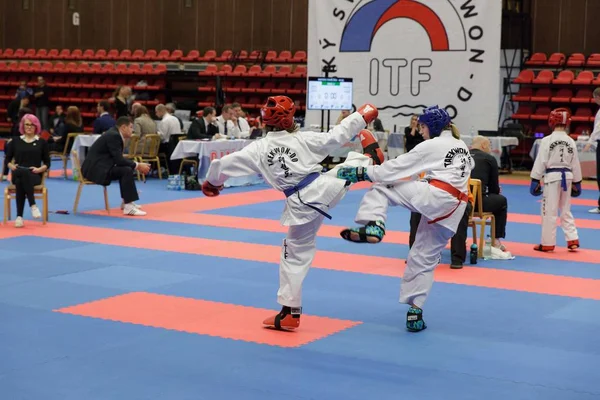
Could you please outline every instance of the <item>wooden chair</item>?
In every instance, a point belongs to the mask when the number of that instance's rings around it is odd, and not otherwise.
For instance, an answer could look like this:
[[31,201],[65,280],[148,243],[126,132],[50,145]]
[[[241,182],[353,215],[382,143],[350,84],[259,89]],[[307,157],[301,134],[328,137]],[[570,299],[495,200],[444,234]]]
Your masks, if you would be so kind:
[[[48,220],[48,192],[45,183],[48,174],[47,170],[42,177],[41,184],[34,186],[34,198],[42,200],[42,218],[43,224],[46,224]],[[11,219],[11,201],[16,198],[16,188],[13,184],[9,184],[4,191],[4,223]]]
[[[159,179],[163,179],[162,178],[161,164],[159,154],[159,149],[161,141],[161,137],[157,134],[146,134],[143,138],[145,143],[143,147],[144,149],[142,154],[137,155],[137,161],[147,163],[156,163]],[[142,177],[145,182],[145,174]]]
[[[82,173],[80,164],[78,156],[76,153],[71,153],[73,168],[75,172],[78,177],[79,183],[73,209],[73,214],[76,214],[82,191],[83,187],[87,185],[97,185],[97,184],[84,178]],[[107,213],[110,214],[110,210],[108,197],[107,186],[99,185],[103,186],[105,206]]]
[[63,163],[63,167],[64,177],[66,179],[68,178],[67,169],[67,164],[69,157],[69,148],[72,140],[74,142],[76,137],[81,134],[82,135],[86,133],[69,133],[65,141],[65,145],[62,152],[50,151],[49,155],[51,159],[53,158],[57,158],[61,159]]
[[[134,134],[129,140],[128,147],[128,152],[122,156],[133,161],[137,161],[137,158],[142,155],[143,151],[144,142],[139,135]],[[138,181],[142,181],[140,171],[137,171],[136,170],[137,174]]]
[[474,197],[474,205],[469,220],[469,226],[472,227],[473,235],[473,242],[477,244],[477,235],[476,226],[480,226],[480,236],[478,246],[478,256],[483,258],[483,253],[485,241],[485,228],[488,224],[490,226],[492,243],[493,244],[495,240],[495,218],[493,214],[489,212],[483,212],[483,207],[482,188],[481,181],[477,179],[470,179],[471,190]]
[[[179,171],[178,174],[181,175],[182,173],[183,168],[185,164],[192,164],[196,169],[197,172],[198,168],[198,163],[196,160],[189,158],[183,158],[182,162],[181,160]],[[187,140],[187,136],[185,135],[181,135],[178,139],[179,141],[186,140]]]

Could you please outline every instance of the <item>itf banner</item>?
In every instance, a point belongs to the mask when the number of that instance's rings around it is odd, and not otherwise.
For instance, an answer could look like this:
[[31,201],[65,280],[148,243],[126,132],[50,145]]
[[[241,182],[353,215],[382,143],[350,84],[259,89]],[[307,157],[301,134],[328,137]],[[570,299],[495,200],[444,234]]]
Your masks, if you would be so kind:
[[[472,128],[480,130],[496,130],[498,126],[500,77],[501,0],[309,0],[308,76],[324,77],[323,68],[327,66],[334,70],[328,77],[352,78],[354,82],[353,103],[356,108],[368,101],[380,109],[380,117],[386,129],[408,124],[410,115],[421,112],[426,106],[435,105],[445,108],[463,133],[469,132]],[[320,111],[307,111],[307,124],[320,124]],[[334,124],[339,113],[332,110],[331,120]]]

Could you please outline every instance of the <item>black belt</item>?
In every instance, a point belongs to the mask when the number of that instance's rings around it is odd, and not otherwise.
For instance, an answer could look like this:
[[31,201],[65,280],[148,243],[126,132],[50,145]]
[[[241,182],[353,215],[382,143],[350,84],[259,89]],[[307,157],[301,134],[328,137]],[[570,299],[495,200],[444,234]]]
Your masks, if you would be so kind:
[[311,184],[315,180],[322,174],[317,172],[313,172],[308,175],[304,178],[295,186],[284,190],[285,197],[289,197],[298,192],[298,198],[302,204],[303,204],[318,212],[327,218],[331,220],[333,218],[328,214],[312,204],[318,205],[322,205],[322,203],[306,203],[300,198],[299,191]]

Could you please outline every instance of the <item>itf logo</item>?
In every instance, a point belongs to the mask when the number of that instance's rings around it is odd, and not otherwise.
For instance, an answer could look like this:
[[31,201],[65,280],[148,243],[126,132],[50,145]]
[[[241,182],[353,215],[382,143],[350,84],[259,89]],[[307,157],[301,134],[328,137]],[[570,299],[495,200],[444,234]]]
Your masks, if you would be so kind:
[[[466,51],[466,33],[460,15],[452,3],[448,0],[427,3],[423,1],[413,0],[373,0],[359,3],[351,13],[344,28],[340,44],[340,52],[370,52],[373,39],[381,28],[390,21],[401,18],[410,19],[422,27],[429,39],[432,51]],[[399,32],[398,40],[402,40],[402,32]]]

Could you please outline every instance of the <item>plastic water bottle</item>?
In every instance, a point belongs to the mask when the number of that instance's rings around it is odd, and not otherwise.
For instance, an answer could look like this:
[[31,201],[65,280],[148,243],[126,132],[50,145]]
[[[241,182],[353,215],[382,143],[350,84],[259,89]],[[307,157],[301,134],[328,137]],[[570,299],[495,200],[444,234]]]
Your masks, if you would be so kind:
[[485,241],[484,249],[483,256],[484,254],[484,259],[488,259],[491,258],[492,252],[492,248],[491,250],[492,244],[491,237],[488,235]]
[[477,264],[478,254],[478,248],[477,244],[473,243],[471,246],[470,251],[470,264]]

